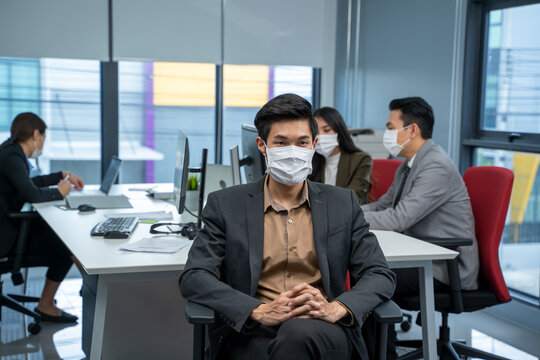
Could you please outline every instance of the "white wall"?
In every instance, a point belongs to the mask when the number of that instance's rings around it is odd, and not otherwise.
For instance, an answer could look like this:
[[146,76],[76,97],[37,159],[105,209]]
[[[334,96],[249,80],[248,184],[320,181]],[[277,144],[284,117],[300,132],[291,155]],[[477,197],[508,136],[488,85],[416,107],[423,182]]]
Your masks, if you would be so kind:
[[352,19],[352,27],[338,27],[338,35],[351,38],[348,42],[338,38],[338,52],[337,57],[349,55],[348,67],[343,59],[336,69],[336,103],[351,126],[383,129],[388,115],[388,103],[395,98],[411,96],[421,96],[434,107],[435,118],[434,141],[444,147],[454,159],[458,159],[461,89],[463,54],[463,37],[465,18],[465,0],[412,0],[408,1],[394,0],[367,0],[361,1],[349,0],[350,8],[343,5],[338,13],[338,23],[346,23],[349,15]]

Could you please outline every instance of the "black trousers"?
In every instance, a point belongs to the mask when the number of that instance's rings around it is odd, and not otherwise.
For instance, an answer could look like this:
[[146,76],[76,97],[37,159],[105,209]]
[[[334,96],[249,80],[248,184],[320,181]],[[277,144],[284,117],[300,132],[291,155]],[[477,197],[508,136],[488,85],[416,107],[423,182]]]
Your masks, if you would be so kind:
[[355,347],[350,341],[344,328],[338,324],[333,324],[317,319],[291,319],[279,326],[269,327],[260,325],[243,333],[232,332],[227,338],[223,350],[227,353],[223,356],[235,360],[256,360],[273,359],[292,360],[315,359],[350,360]]
[[[73,263],[71,259],[71,253],[50,227],[40,218],[32,221],[29,232],[25,254],[22,261],[22,267],[28,267],[47,266],[48,270],[46,274],[47,279],[57,282],[61,282],[65,277]],[[11,250],[14,254],[15,249]]]

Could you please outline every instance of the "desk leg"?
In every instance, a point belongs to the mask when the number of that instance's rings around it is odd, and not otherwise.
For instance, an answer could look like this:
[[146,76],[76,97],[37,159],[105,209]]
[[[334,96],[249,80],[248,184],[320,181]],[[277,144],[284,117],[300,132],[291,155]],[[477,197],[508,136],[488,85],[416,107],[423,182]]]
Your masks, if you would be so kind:
[[420,303],[422,323],[423,352],[425,359],[437,359],[437,350],[436,339],[435,320],[434,297],[432,261],[428,261],[424,266],[419,268],[420,298]]
[[105,323],[107,301],[108,283],[105,275],[100,275],[98,278],[98,282],[94,314],[94,318],[90,356],[90,360],[101,360]]

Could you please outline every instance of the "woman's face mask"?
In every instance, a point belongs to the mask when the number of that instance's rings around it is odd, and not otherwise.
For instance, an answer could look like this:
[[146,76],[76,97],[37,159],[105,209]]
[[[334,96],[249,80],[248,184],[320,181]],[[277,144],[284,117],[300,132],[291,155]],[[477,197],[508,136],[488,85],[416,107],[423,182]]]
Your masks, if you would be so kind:
[[266,153],[266,160],[267,168],[266,172],[270,174],[274,180],[285,185],[292,186],[296,185],[304,181],[311,172],[312,168],[312,158],[315,150],[296,146],[288,146],[268,148],[265,143]]
[[44,139],[45,135],[43,134],[42,136],[40,133],[40,140],[34,140],[35,149],[34,150],[30,157],[30,158],[35,159],[39,158],[42,154],[43,151],[42,151],[44,143]]
[[339,145],[338,140],[338,133],[334,134],[324,134],[318,135],[318,142],[316,146],[315,151],[319,154],[327,158],[331,155],[335,148]]

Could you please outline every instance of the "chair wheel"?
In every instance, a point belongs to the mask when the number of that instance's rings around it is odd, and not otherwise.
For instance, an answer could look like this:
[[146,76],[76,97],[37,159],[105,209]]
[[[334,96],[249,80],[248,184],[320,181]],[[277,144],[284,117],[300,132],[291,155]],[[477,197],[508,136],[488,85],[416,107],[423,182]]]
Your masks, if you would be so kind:
[[402,331],[407,332],[410,330],[411,326],[411,325],[410,321],[407,320],[403,320],[405,321],[401,322],[400,326],[402,330]]
[[33,335],[38,334],[41,330],[41,326],[37,323],[30,323],[28,326],[28,331]]

